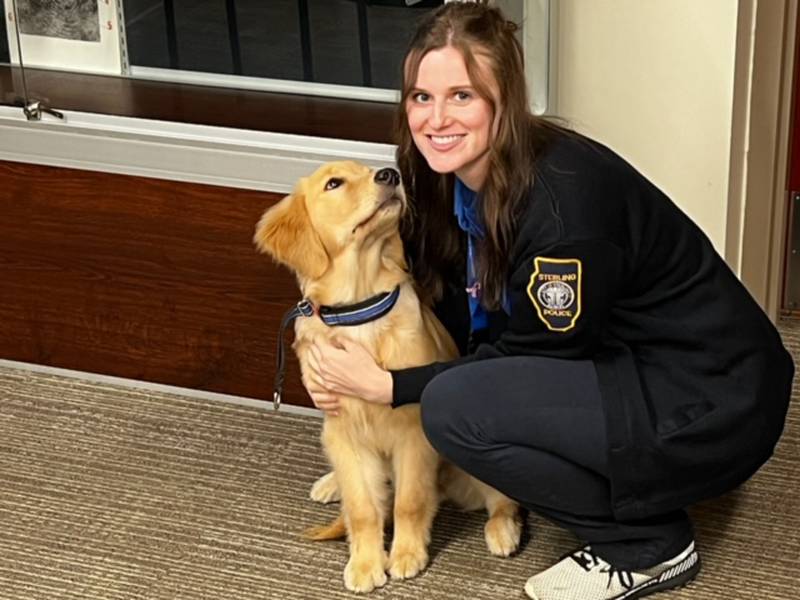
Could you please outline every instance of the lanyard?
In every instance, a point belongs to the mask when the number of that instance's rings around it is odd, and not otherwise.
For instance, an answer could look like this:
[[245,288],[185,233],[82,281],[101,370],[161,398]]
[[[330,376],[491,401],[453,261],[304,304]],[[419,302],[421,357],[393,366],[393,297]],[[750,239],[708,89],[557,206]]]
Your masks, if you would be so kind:
[[468,295],[468,302],[470,310],[471,324],[471,330],[476,331],[488,327],[488,316],[485,310],[480,304],[481,294],[481,284],[477,277],[475,266],[474,250],[475,242],[473,236],[468,234],[467,263],[467,287],[465,291]]

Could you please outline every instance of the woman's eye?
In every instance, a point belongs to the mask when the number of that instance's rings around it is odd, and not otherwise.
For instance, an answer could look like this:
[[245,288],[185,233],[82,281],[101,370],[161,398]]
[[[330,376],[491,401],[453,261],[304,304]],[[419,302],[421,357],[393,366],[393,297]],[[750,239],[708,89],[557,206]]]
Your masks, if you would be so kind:
[[455,95],[456,99],[460,101],[465,101],[470,99],[471,98],[471,94],[467,92],[463,91],[459,91],[455,93]]
[[428,94],[423,92],[418,92],[412,95],[412,99],[416,102],[427,102],[430,98]]
[[333,178],[328,180],[325,186],[325,191],[333,190],[333,189],[337,188],[343,184],[344,180],[337,178]]

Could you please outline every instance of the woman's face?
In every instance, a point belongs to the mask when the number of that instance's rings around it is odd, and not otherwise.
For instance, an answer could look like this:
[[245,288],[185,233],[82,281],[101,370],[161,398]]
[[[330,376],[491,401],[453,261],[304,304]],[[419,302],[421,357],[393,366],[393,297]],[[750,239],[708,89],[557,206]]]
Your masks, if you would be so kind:
[[[468,187],[476,191],[481,189],[488,169],[489,149],[496,127],[491,105],[477,94],[470,80],[462,54],[455,48],[449,46],[426,53],[420,62],[417,78],[406,104],[409,127],[413,140],[433,171],[440,173],[455,173]],[[476,59],[496,100],[498,87],[492,76],[486,59],[476,53]]]

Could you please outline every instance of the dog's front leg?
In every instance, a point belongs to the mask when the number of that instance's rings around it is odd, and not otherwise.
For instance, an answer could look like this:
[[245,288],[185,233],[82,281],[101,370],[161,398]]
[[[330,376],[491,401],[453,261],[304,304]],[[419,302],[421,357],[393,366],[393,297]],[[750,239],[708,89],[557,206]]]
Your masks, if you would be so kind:
[[334,472],[330,471],[319,478],[314,483],[310,491],[310,498],[314,501],[324,504],[341,501],[341,496]]
[[394,449],[392,454],[395,485],[394,524],[394,536],[389,561],[389,571],[392,577],[402,579],[413,577],[427,566],[431,527],[439,504],[437,481],[438,456],[425,438],[421,428],[417,431],[411,432],[400,441]]
[[372,452],[362,447],[353,446],[346,436],[337,436],[325,447],[334,468],[342,497],[342,512],[345,518],[350,548],[350,556],[344,572],[345,586],[352,592],[368,592],[385,584],[387,580],[386,574],[387,558],[384,546],[385,505],[388,492],[386,485],[382,460]]

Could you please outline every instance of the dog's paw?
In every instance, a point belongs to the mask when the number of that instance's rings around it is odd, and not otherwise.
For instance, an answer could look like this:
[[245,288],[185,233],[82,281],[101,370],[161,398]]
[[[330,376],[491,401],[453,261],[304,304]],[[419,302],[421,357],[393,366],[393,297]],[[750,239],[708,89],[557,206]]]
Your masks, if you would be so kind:
[[316,480],[312,486],[310,493],[310,498],[314,501],[325,504],[340,501],[341,497],[333,472],[329,472]]
[[387,578],[384,567],[384,561],[378,560],[370,560],[356,559],[351,557],[346,566],[344,573],[344,580],[346,588],[353,592],[362,593],[366,593],[382,586],[387,582]]
[[518,549],[520,541],[522,527],[522,523],[516,515],[512,516],[505,514],[493,516],[489,519],[485,525],[485,538],[487,546],[492,555],[506,557],[510,555]]
[[388,568],[389,573],[393,579],[406,579],[414,577],[424,569],[428,562],[428,555],[424,547],[415,551],[410,549],[398,550],[392,549],[389,559]]

